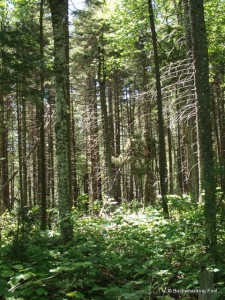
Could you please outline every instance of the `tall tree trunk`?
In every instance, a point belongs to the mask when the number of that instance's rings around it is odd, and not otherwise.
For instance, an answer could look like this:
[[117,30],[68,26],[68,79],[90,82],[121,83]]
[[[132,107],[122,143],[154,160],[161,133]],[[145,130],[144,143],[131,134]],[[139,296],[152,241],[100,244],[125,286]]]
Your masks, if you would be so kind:
[[157,97],[158,122],[159,140],[159,165],[160,185],[162,200],[162,205],[165,216],[168,216],[169,214],[166,198],[168,188],[167,179],[167,164],[166,155],[165,136],[164,123],[162,103],[161,83],[158,52],[157,37],[155,29],[154,14],[152,4],[152,0],[148,0],[148,4],[150,24],[152,37],[152,41],[154,54],[155,76],[156,87]]
[[[126,97],[127,100],[126,105],[127,126],[128,135],[130,142],[131,146],[130,147],[132,150],[132,140],[134,135],[133,126],[132,121],[133,123],[133,116],[131,110],[131,101],[128,97],[128,93],[130,93],[131,92],[127,90],[126,93],[127,96]],[[127,198],[128,202],[132,202],[132,201],[134,198],[134,169],[132,163],[130,163],[129,168],[129,170],[127,176],[127,185],[128,189]]]
[[28,202],[27,187],[27,163],[26,159],[27,153],[27,116],[26,99],[22,99],[22,165],[23,183],[23,200],[24,206],[27,206]]
[[7,185],[9,172],[8,169],[8,132],[6,124],[6,120],[5,115],[6,115],[5,108],[5,102],[2,93],[1,89],[0,92],[0,157],[1,169],[0,173],[1,175],[1,179],[0,183],[1,185],[0,190],[1,188],[0,201],[1,199],[4,206],[4,209],[9,209],[11,205],[10,206],[10,201],[9,182]]
[[191,28],[190,11],[189,0],[182,0],[183,4],[183,13],[184,19],[183,17],[185,32],[186,46],[188,54],[186,55],[190,57],[192,57],[192,41]]
[[108,196],[113,198],[114,196],[114,182],[112,158],[111,143],[111,139],[109,129],[109,118],[107,109],[106,98],[106,83],[105,62],[105,56],[103,44],[104,40],[103,33],[103,31],[100,38],[99,55],[98,74],[98,78],[100,93],[100,101],[102,116],[103,133],[104,145],[105,157],[107,173],[107,192]]
[[72,153],[71,157],[72,167],[72,186],[73,204],[75,205],[77,201],[79,193],[79,190],[77,178],[77,155],[76,136],[75,120],[74,111],[74,105],[75,104],[71,103],[71,136],[72,142],[71,140]]
[[23,153],[22,144],[22,134],[21,115],[21,107],[19,101],[18,82],[17,84],[16,98],[17,102],[16,104],[17,106],[17,123],[18,141],[18,156],[19,178],[19,183],[20,201],[21,216],[22,222],[25,218],[24,209],[25,204],[24,201],[24,197],[23,178],[23,168],[22,157]]
[[[121,144],[121,126],[120,121],[121,123],[120,116],[120,98],[121,94],[120,81],[120,77],[119,72],[115,72],[113,77],[114,85],[114,89],[113,87],[114,93],[114,123],[115,145],[115,157],[117,158],[119,157],[121,153],[121,148],[120,150]],[[119,167],[115,167],[116,180],[115,185],[115,200],[120,203],[121,201],[121,171]]]
[[216,99],[213,102],[213,110],[214,122],[215,133],[217,144],[217,149],[219,160],[219,168],[220,166],[219,178],[221,186],[221,190],[223,193],[222,198],[224,198],[225,194],[225,113],[224,106],[225,108],[224,93],[223,88],[221,88],[223,83],[223,76],[225,75],[220,73],[215,75],[215,83],[214,94]]
[[38,117],[40,140],[39,163],[39,171],[41,190],[41,228],[42,230],[46,230],[47,222],[47,211],[46,190],[46,165],[45,142],[45,121],[44,114],[45,116],[44,101],[44,95],[45,91],[44,82],[45,82],[44,73],[45,66],[44,65],[44,48],[43,33],[44,35],[43,28],[44,3],[44,0],[41,0],[40,7],[40,55],[41,59],[40,76],[40,80],[41,96],[39,100],[38,111]]
[[52,104],[50,102],[49,107],[49,122],[48,139],[49,143],[48,148],[48,181],[47,196],[48,196],[50,200],[49,207],[54,208],[55,206],[55,184],[56,180],[55,175],[55,164],[54,145],[54,136],[53,119],[53,115],[54,113],[52,108]]
[[[9,175],[8,162],[8,128],[7,123],[8,121],[6,117],[7,115],[7,111],[5,111],[6,103],[5,99],[4,86],[1,81],[0,86],[0,160],[0,209],[1,207],[1,200],[2,200],[4,208],[2,209],[9,209],[11,206],[10,199],[10,195],[9,182],[7,185]],[[6,64],[3,53],[3,51],[1,48],[0,55],[0,71],[4,71]],[[0,29],[3,30],[3,23],[5,22],[1,22]]]
[[55,122],[56,144],[56,155],[58,171],[58,202],[60,219],[61,233],[62,237],[66,242],[72,238],[72,225],[70,219],[68,218],[68,214],[71,210],[72,203],[71,186],[70,147],[70,106],[69,83],[69,49],[68,45],[69,41],[68,32],[68,0],[49,0],[52,17],[53,34],[54,38],[55,74],[56,96],[56,118]]
[[100,170],[99,144],[98,127],[97,105],[96,90],[95,81],[92,75],[88,78],[88,83],[89,89],[88,87],[89,94],[87,95],[88,99],[87,108],[87,114],[89,129],[89,146],[90,164],[91,162],[90,171],[90,180],[91,178],[90,187],[90,201],[95,201],[93,200],[101,199],[101,190],[98,189],[101,185],[99,181],[101,177]]
[[[198,116],[197,111],[196,98],[191,94],[193,94],[190,86],[189,91],[190,97],[189,101],[194,105],[195,114],[188,120],[187,129],[188,137],[187,135],[188,143],[188,160],[190,176],[189,181],[189,190],[191,191],[193,199],[197,202],[200,198],[201,190],[201,182],[200,184],[201,171],[200,150],[199,140],[198,138],[199,134],[198,129]],[[191,63],[193,62],[192,43],[191,25],[190,14],[190,7],[189,0],[183,0],[183,7],[184,23],[186,42],[187,53],[187,57]]]
[[[144,128],[145,150],[145,162],[146,174],[144,186],[144,205],[146,206],[155,202],[155,198],[154,183],[155,179],[154,177],[152,165],[152,155],[153,157],[152,148],[152,142],[151,129],[150,131],[151,125],[150,126],[151,119],[150,121],[151,111],[149,97],[145,95],[144,98]],[[146,65],[143,61],[142,71],[143,75],[143,89],[147,94],[147,80],[146,69]],[[144,54],[145,59],[146,59],[146,55]]]
[[204,208],[205,212],[205,229],[207,245],[212,254],[215,253],[217,242],[216,217],[216,207],[215,184],[215,179],[212,134],[212,118],[211,114],[212,108],[212,102],[210,98],[209,76],[208,53],[207,40],[204,16],[204,5],[203,0],[190,0],[191,14],[193,49],[195,64],[195,74],[196,90],[198,105],[199,133],[201,149],[201,156],[203,168],[202,185],[205,191],[205,204]]
[[168,148],[169,164],[169,192],[170,194],[174,194],[173,173],[173,162],[172,149],[173,151],[172,142],[172,137],[170,125],[168,120],[167,130],[168,142]]

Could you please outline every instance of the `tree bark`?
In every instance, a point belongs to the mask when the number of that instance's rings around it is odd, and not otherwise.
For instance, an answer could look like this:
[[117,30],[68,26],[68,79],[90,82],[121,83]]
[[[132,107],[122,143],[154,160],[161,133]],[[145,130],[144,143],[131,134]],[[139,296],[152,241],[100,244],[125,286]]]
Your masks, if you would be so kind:
[[[108,186],[107,191],[108,197],[113,198],[114,196],[114,182],[112,158],[111,144],[111,140],[109,128],[109,118],[107,109],[106,98],[106,80],[105,65],[105,61],[104,44],[103,46],[104,39],[103,32],[102,32],[100,38],[99,54],[98,73],[99,90],[100,94],[100,101],[102,117],[103,133],[104,144],[105,158],[107,173],[107,180]],[[104,30],[104,28],[103,27],[102,31]]]
[[62,238],[66,241],[70,240],[72,237],[72,225],[68,216],[68,214],[71,210],[72,203],[71,190],[71,183],[70,150],[70,106],[69,83],[69,68],[68,25],[68,0],[49,0],[52,17],[53,34],[54,38],[55,74],[56,98],[55,100],[56,110],[55,131],[56,135],[56,155],[58,171],[58,203]]
[[0,160],[1,169],[0,171],[1,177],[1,181],[0,181],[2,189],[1,190],[0,201],[1,199],[4,206],[4,210],[6,209],[10,209],[11,205],[10,203],[10,199],[9,184],[5,184],[8,182],[9,173],[8,166],[8,130],[7,130],[5,114],[6,114],[5,109],[5,102],[2,93],[2,91],[0,91]]
[[[189,101],[194,104],[196,114],[189,119],[186,130],[187,131],[188,149],[188,164],[190,174],[189,181],[189,191],[191,191],[194,201],[197,202],[200,200],[201,188],[200,178],[201,176],[201,164],[200,157],[199,152],[200,154],[200,148],[198,136],[199,136],[198,127],[198,118],[196,101],[196,97],[192,96],[192,86],[189,92],[191,96],[190,97]],[[191,63],[193,62],[192,43],[191,25],[190,12],[190,5],[189,0],[182,0],[183,4],[183,8],[184,24],[186,41],[187,57]]]
[[44,56],[43,33],[44,35],[43,28],[44,3],[44,0],[41,0],[40,7],[40,55],[41,59],[40,76],[40,82],[41,96],[39,100],[38,110],[38,114],[39,132],[40,143],[39,156],[39,172],[41,188],[41,228],[42,230],[46,230],[47,222],[47,216],[46,185],[46,164],[45,141],[45,121],[44,114],[45,116],[44,99],[44,95],[45,91],[44,82],[45,82],[44,73],[45,66],[44,65]]
[[[115,157],[117,158],[120,156],[121,152],[120,147],[121,149],[121,133],[120,106],[120,99],[121,93],[120,80],[120,76],[119,72],[115,71],[114,72],[113,78],[114,84],[113,92],[114,98],[114,122],[115,126],[114,130],[115,138]],[[121,201],[121,172],[119,168],[115,166],[115,174],[116,178],[115,187],[115,199],[119,204]]]
[[204,208],[205,216],[205,225],[206,243],[209,250],[214,257],[216,254],[217,237],[216,220],[216,198],[215,194],[216,188],[215,183],[214,160],[213,151],[212,128],[212,118],[211,114],[212,108],[212,102],[210,98],[209,73],[207,40],[204,16],[204,4],[203,0],[190,0],[193,49],[195,64],[195,78],[198,109],[199,131],[201,155],[203,168],[202,185],[205,191],[205,204]]
[[166,153],[165,136],[164,123],[162,103],[161,84],[160,72],[158,52],[157,37],[155,29],[154,14],[152,4],[152,0],[148,0],[148,4],[150,24],[152,37],[152,41],[154,56],[155,76],[155,80],[157,96],[158,123],[159,139],[159,167],[160,185],[162,200],[162,205],[165,216],[169,216],[168,205],[167,206],[166,196],[168,192],[167,175],[167,166]]
[[18,84],[17,82],[16,93],[16,98],[17,104],[16,102],[17,108],[17,122],[18,140],[18,158],[19,178],[19,183],[20,201],[21,216],[22,222],[25,218],[24,211],[25,202],[24,204],[24,195],[23,178],[22,165],[23,167],[22,161],[22,157],[23,153],[22,148],[22,134],[21,115],[21,107],[19,101]]
[[101,177],[100,168],[99,145],[98,124],[97,105],[96,92],[96,88],[95,81],[92,75],[89,75],[88,82],[87,86],[89,86],[89,94],[87,95],[88,99],[87,108],[87,113],[89,129],[89,144],[90,164],[91,162],[90,171],[90,175],[91,180],[90,185],[90,201],[94,201],[101,198],[101,190],[99,189],[101,186]]

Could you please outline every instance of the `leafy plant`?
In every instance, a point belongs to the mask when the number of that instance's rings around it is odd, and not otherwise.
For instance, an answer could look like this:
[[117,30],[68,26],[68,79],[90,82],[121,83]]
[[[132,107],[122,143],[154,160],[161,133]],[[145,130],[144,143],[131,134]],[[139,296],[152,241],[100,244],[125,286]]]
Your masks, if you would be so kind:
[[[178,198],[172,201],[179,201],[179,210],[174,210],[172,219],[164,219],[163,215],[160,210],[150,207],[138,210],[128,209],[122,207],[106,217],[88,216],[78,216],[75,211],[71,217],[74,223],[74,236],[71,242],[66,244],[61,244],[57,227],[44,233],[33,227],[32,231],[26,241],[26,248],[22,260],[10,254],[15,247],[12,240],[8,242],[6,231],[2,243],[2,254],[3,258],[0,262],[1,289],[0,294],[9,299],[35,300],[87,299],[107,299],[111,300],[126,299],[151,299],[155,297],[166,297],[171,300],[172,295],[166,295],[165,291],[169,289],[194,289],[199,288],[199,277],[201,266],[206,264],[208,259],[203,244],[204,235],[202,223],[203,219],[203,211],[201,206],[194,210],[184,203],[184,199]],[[212,270],[218,270],[215,274],[215,287],[218,291],[215,299],[222,299],[224,295],[223,287],[225,270],[221,259],[220,266],[212,265]],[[224,243],[224,229],[220,228],[220,243]],[[196,295],[190,294],[190,299],[194,299]]]

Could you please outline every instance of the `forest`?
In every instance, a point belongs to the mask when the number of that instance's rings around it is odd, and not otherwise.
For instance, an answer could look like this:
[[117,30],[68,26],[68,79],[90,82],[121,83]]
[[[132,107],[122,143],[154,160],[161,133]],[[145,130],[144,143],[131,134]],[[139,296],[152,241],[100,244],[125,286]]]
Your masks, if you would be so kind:
[[71,0],[0,0],[0,300],[66,300],[73,299],[96,300],[164,300],[180,299],[225,300],[225,68],[225,0],[91,0],[81,1]]

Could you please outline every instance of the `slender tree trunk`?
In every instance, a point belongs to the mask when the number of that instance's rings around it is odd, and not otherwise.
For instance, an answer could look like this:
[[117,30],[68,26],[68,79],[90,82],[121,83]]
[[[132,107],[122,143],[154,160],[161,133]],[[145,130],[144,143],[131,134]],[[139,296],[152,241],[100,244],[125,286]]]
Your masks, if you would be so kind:
[[224,93],[223,88],[221,88],[223,81],[222,77],[223,79],[224,74],[217,74],[215,81],[215,90],[214,94],[216,98],[213,102],[213,107],[214,125],[217,144],[217,148],[219,160],[220,170],[219,174],[219,178],[221,185],[221,189],[223,193],[223,198],[225,195],[225,133],[225,115],[224,106],[225,108]]
[[75,122],[74,109],[74,105],[75,104],[71,103],[72,108],[71,109],[71,127],[72,125],[71,132],[71,136],[72,142],[71,140],[72,152],[71,158],[72,164],[72,187],[73,203],[76,204],[78,197],[79,193],[79,189],[77,179],[77,150],[76,141],[76,137],[75,132],[76,134]]
[[[120,156],[121,150],[120,151],[121,143],[121,133],[120,106],[120,97],[121,95],[120,90],[119,77],[119,73],[117,72],[116,71],[113,77],[114,83],[114,110],[114,122],[115,126],[114,130],[115,138],[115,157],[117,158]],[[115,199],[119,204],[121,201],[121,170],[117,167],[115,167],[116,180],[115,185]]]
[[183,178],[182,165],[182,161],[181,138],[181,133],[180,122],[178,122],[177,130],[178,140],[177,158],[177,172],[178,190],[180,194],[182,194],[184,193],[183,184]]
[[[4,207],[4,211],[6,209],[10,209],[11,205],[10,200],[10,195],[9,182],[7,185],[9,175],[8,160],[8,126],[7,121],[8,123],[7,116],[7,111],[5,111],[6,106],[4,87],[1,81],[0,86],[0,160],[0,209],[1,207],[1,199]],[[0,71],[4,71],[6,64],[3,53],[3,51],[1,48],[0,53]],[[5,22],[1,22],[0,27],[1,30],[3,30],[3,23]]]
[[[144,206],[146,206],[150,204],[155,202],[154,182],[155,180],[154,175],[152,171],[152,155],[153,157],[152,148],[152,139],[151,132],[150,128],[151,128],[150,122],[151,122],[150,118],[151,114],[151,106],[150,101],[148,96],[144,96],[144,128],[145,150],[145,160],[146,176],[144,186]],[[143,79],[143,89],[146,93],[147,91],[147,80],[146,69],[146,65],[144,62],[142,67]],[[145,53],[144,56],[146,56]]]
[[[84,194],[90,195],[89,194],[89,170],[88,166],[89,158],[88,135],[87,129],[85,129],[85,154],[86,158],[85,163],[85,170],[83,176],[83,190]],[[86,120],[86,115],[85,118]]]
[[[15,207],[14,206],[15,196],[15,176],[13,176],[12,180],[11,181],[10,188],[11,204],[11,208]],[[15,164],[14,160],[12,160],[9,163],[10,171],[10,175],[11,177],[13,173],[14,174],[15,170]],[[10,141],[10,143],[13,150],[15,146],[15,144],[14,137],[12,134]],[[12,127],[14,130],[14,122],[12,122]]]
[[160,182],[160,186],[162,198],[162,205],[165,216],[169,215],[168,207],[166,199],[167,192],[168,188],[167,179],[167,170],[166,151],[165,138],[164,125],[163,110],[162,106],[161,83],[159,63],[157,37],[155,29],[154,14],[152,4],[152,0],[148,0],[148,4],[150,24],[152,37],[152,41],[154,54],[155,76],[157,96],[158,121],[159,141],[159,164]]
[[91,75],[88,80],[89,91],[87,107],[88,111],[87,111],[89,130],[89,146],[90,164],[91,162],[90,171],[91,178],[90,187],[90,193],[91,191],[90,200],[93,201],[99,199],[101,199],[101,192],[99,189],[99,179],[101,178],[100,169],[99,145],[98,126],[97,105],[96,92],[95,81]]
[[[196,98],[192,94],[191,86],[189,91],[190,97],[189,101],[193,103],[195,112],[195,115],[188,120],[187,129],[188,137],[187,135],[188,143],[188,160],[190,176],[189,181],[189,190],[192,194],[195,201],[196,202],[200,199],[201,189],[200,179],[201,175],[201,163],[199,154],[200,150],[199,140],[198,138],[199,134],[198,129],[198,118],[196,102]],[[184,25],[185,31],[186,43],[187,53],[187,57],[191,64],[193,62],[192,43],[191,25],[190,14],[190,7],[189,0],[182,0],[183,4]]]
[[103,42],[103,33],[102,33],[100,38],[99,57],[98,74],[98,78],[100,93],[100,100],[102,116],[103,133],[105,157],[107,173],[107,181],[108,185],[107,192],[108,196],[113,198],[114,196],[114,182],[113,169],[112,158],[111,143],[111,139],[109,129],[109,119],[107,110],[106,97],[106,83],[105,62]]
[[47,216],[46,185],[46,164],[45,141],[45,117],[44,96],[45,90],[44,81],[45,83],[44,72],[45,67],[44,64],[44,47],[43,42],[44,44],[43,37],[44,31],[43,26],[44,4],[44,0],[41,0],[40,7],[40,53],[41,61],[40,76],[40,80],[41,96],[39,100],[38,111],[38,116],[40,135],[39,167],[40,173],[39,171],[41,190],[41,228],[42,230],[46,230],[47,224]]
[[[130,142],[130,146],[131,150],[133,148],[132,144],[132,140],[134,135],[132,123],[133,122],[133,118],[130,107],[131,106],[130,99],[129,101],[127,96],[126,110],[127,120],[128,135]],[[128,202],[131,202],[134,198],[134,169],[132,163],[130,163],[129,166],[128,177],[127,175],[128,189],[127,196]],[[128,92],[127,93],[128,95]]]
[[184,25],[185,30],[186,48],[187,48],[188,56],[190,56],[190,54],[192,58],[192,44],[191,28],[190,11],[189,0],[181,0],[183,1],[183,5]]
[[20,200],[21,218],[23,220],[25,219],[24,210],[25,203],[24,202],[24,198],[23,179],[23,170],[22,165],[23,167],[22,161],[22,157],[23,153],[22,148],[22,134],[21,115],[21,107],[19,103],[18,86],[18,82],[17,85],[17,90],[16,94],[17,102],[17,122],[18,140],[18,157],[19,171],[19,184]]
[[3,99],[2,91],[0,91],[0,155],[1,161],[0,159],[1,167],[1,173],[0,171],[1,177],[1,182],[0,180],[1,186],[1,192],[0,199],[2,200],[4,207],[4,209],[8,209],[11,207],[10,202],[10,197],[9,199],[10,194],[9,189],[9,183],[7,184],[9,175],[8,164],[8,132],[6,124],[6,120],[5,115],[6,115],[5,108],[4,97]]
[[72,203],[71,186],[70,146],[70,108],[69,85],[69,76],[68,29],[68,4],[67,0],[49,0],[52,17],[52,21],[54,41],[55,69],[56,99],[56,118],[55,122],[56,142],[56,155],[58,171],[58,201],[62,239],[63,238],[66,242],[72,238],[72,225],[70,219],[68,218],[68,214],[71,210]]
[[37,205],[37,200],[40,199],[40,195],[38,195],[39,185],[38,179],[38,175],[37,175],[39,170],[37,170],[38,160],[38,151],[36,151],[33,153],[32,160],[32,180],[33,184],[32,187],[33,203],[35,205]]
[[202,186],[205,191],[205,228],[207,245],[212,255],[216,254],[217,237],[216,222],[216,212],[215,179],[212,134],[212,118],[211,114],[212,108],[212,102],[210,98],[209,76],[208,53],[207,40],[204,16],[204,4],[203,0],[190,0],[191,13],[192,29],[193,50],[195,62],[195,74],[196,90],[198,105],[199,133],[201,149],[201,156],[203,168]]
[[22,164],[23,182],[23,195],[24,199],[23,200],[24,206],[27,206],[28,202],[27,187],[27,163],[26,159],[27,153],[27,115],[26,100],[24,99],[22,99]]
[[50,102],[49,121],[49,131],[48,135],[49,145],[48,149],[49,153],[48,162],[49,184],[48,195],[50,199],[50,205],[48,205],[52,208],[54,208],[56,203],[55,202],[55,187],[56,183],[55,172],[55,164],[54,145],[54,138],[53,119],[53,112],[52,105]]
[[169,121],[168,124],[168,128],[167,126],[168,135],[167,133],[168,139],[168,147],[169,163],[169,192],[170,194],[174,194],[174,190],[173,177],[173,165],[172,148],[172,136]]

